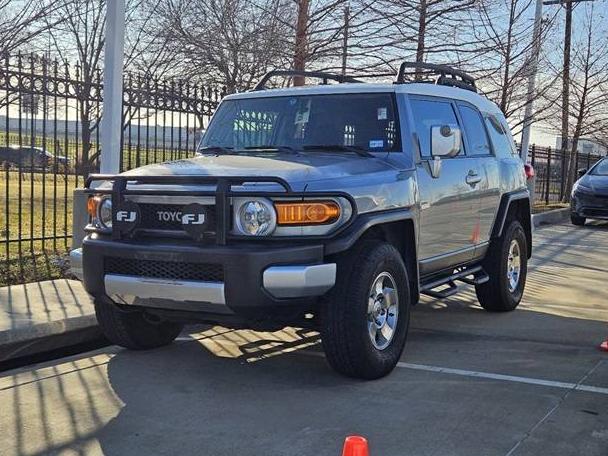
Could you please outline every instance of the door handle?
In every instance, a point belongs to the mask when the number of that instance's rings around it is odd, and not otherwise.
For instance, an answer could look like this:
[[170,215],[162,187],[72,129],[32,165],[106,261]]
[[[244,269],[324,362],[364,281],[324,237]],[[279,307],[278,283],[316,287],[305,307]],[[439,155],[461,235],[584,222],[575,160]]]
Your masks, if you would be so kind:
[[481,182],[482,178],[478,175],[476,171],[472,170],[470,170],[465,180],[468,185],[473,186],[480,182]]

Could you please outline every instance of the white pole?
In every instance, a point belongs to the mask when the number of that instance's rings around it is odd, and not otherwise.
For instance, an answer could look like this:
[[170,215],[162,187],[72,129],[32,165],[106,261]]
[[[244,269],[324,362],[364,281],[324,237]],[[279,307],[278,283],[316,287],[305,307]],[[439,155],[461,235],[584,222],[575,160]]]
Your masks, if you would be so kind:
[[533,34],[532,52],[530,64],[530,72],[528,78],[527,95],[527,99],[524,117],[524,123],[522,132],[521,147],[521,157],[524,163],[527,163],[531,126],[533,119],[533,106],[535,94],[535,82],[541,45],[541,38],[542,12],[543,0],[537,0],[536,4]]
[[101,127],[101,143],[100,172],[106,174],[114,174],[120,171],[120,156],[122,120],[123,65],[124,53],[125,9],[125,0],[109,0],[107,4],[105,39],[103,109],[103,115]]

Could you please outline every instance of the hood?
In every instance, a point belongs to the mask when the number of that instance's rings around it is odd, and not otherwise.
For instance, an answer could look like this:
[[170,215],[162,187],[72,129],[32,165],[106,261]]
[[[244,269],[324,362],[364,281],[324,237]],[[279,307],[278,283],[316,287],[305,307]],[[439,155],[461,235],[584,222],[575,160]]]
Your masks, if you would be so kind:
[[132,176],[170,175],[181,176],[273,176],[283,178],[296,189],[312,181],[325,180],[331,180],[395,169],[382,158],[363,157],[348,153],[307,152],[302,154],[280,153],[235,154],[231,155],[225,154],[217,156],[213,155],[201,155],[193,158],[145,166],[125,172],[123,175]]
[[600,175],[587,174],[580,180],[580,184],[585,187],[589,188],[595,193],[600,195],[604,195],[608,196],[608,176]]

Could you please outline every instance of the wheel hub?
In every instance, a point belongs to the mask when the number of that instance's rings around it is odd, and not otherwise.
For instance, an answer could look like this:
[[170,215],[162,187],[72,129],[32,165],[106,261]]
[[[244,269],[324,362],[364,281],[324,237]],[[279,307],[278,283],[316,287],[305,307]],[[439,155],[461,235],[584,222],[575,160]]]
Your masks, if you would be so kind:
[[367,320],[368,318],[368,331],[370,339],[375,348],[382,350],[389,346],[396,330],[398,314],[398,299],[396,283],[391,274],[387,272],[381,272],[372,283],[369,294]]
[[521,270],[521,253],[519,243],[516,239],[512,239],[509,249],[507,261],[507,280],[510,292],[514,292],[516,290],[519,283]]

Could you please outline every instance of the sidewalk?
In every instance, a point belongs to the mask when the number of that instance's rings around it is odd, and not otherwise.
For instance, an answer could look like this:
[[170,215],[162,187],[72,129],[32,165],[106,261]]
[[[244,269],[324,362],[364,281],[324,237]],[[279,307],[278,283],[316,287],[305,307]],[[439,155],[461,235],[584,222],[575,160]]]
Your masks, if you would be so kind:
[[63,279],[10,286],[0,288],[0,363],[6,360],[92,340],[101,337],[96,321],[92,300],[78,281]]

